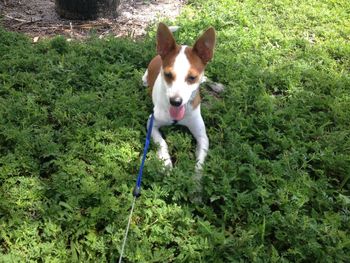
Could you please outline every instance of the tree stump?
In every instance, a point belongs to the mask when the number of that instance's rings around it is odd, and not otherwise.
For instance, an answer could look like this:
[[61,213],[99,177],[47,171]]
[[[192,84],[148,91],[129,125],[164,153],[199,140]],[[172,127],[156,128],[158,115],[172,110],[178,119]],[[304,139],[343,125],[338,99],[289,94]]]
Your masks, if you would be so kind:
[[117,15],[117,8],[120,4],[120,0],[55,0],[56,8],[57,13],[63,18],[78,20],[95,19],[99,17],[111,17],[115,18]]

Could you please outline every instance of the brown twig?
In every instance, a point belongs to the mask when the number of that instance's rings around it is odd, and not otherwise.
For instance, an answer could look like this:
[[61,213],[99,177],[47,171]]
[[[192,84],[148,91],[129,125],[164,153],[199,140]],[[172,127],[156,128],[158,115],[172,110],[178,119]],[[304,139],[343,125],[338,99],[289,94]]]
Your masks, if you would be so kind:
[[10,19],[20,22],[20,23],[15,26],[19,27],[25,24],[28,24],[38,22],[42,20],[42,19],[31,20],[33,19],[29,20],[31,21],[27,20],[21,19],[10,16],[5,14],[4,16]]
[[30,23],[31,21],[20,19],[10,16],[5,14],[4,16],[8,18],[19,22],[26,23]]

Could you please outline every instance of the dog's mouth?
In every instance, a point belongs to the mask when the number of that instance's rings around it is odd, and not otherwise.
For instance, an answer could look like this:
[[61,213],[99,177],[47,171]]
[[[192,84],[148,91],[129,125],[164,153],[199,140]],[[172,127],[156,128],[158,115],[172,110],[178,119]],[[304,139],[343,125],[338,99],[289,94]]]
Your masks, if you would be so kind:
[[184,118],[185,112],[185,107],[186,106],[182,105],[177,107],[173,106],[170,106],[169,112],[172,119],[178,121],[182,120]]

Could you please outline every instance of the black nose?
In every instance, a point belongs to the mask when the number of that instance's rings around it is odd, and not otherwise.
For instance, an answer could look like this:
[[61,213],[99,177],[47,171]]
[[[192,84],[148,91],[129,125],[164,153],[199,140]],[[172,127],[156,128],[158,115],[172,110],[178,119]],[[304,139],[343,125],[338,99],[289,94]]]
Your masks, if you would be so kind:
[[170,99],[170,103],[172,106],[179,107],[182,103],[182,98],[180,97],[171,97]]

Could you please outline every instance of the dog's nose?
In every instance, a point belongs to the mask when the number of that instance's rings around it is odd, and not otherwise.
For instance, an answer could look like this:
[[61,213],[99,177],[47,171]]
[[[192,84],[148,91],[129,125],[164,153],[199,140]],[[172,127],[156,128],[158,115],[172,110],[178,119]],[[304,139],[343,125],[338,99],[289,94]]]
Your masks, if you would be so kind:
[[182,103],[182,98],[177,96],[175,97],[171,97],[170,99],[170,103],[172,106],[179,107]]

